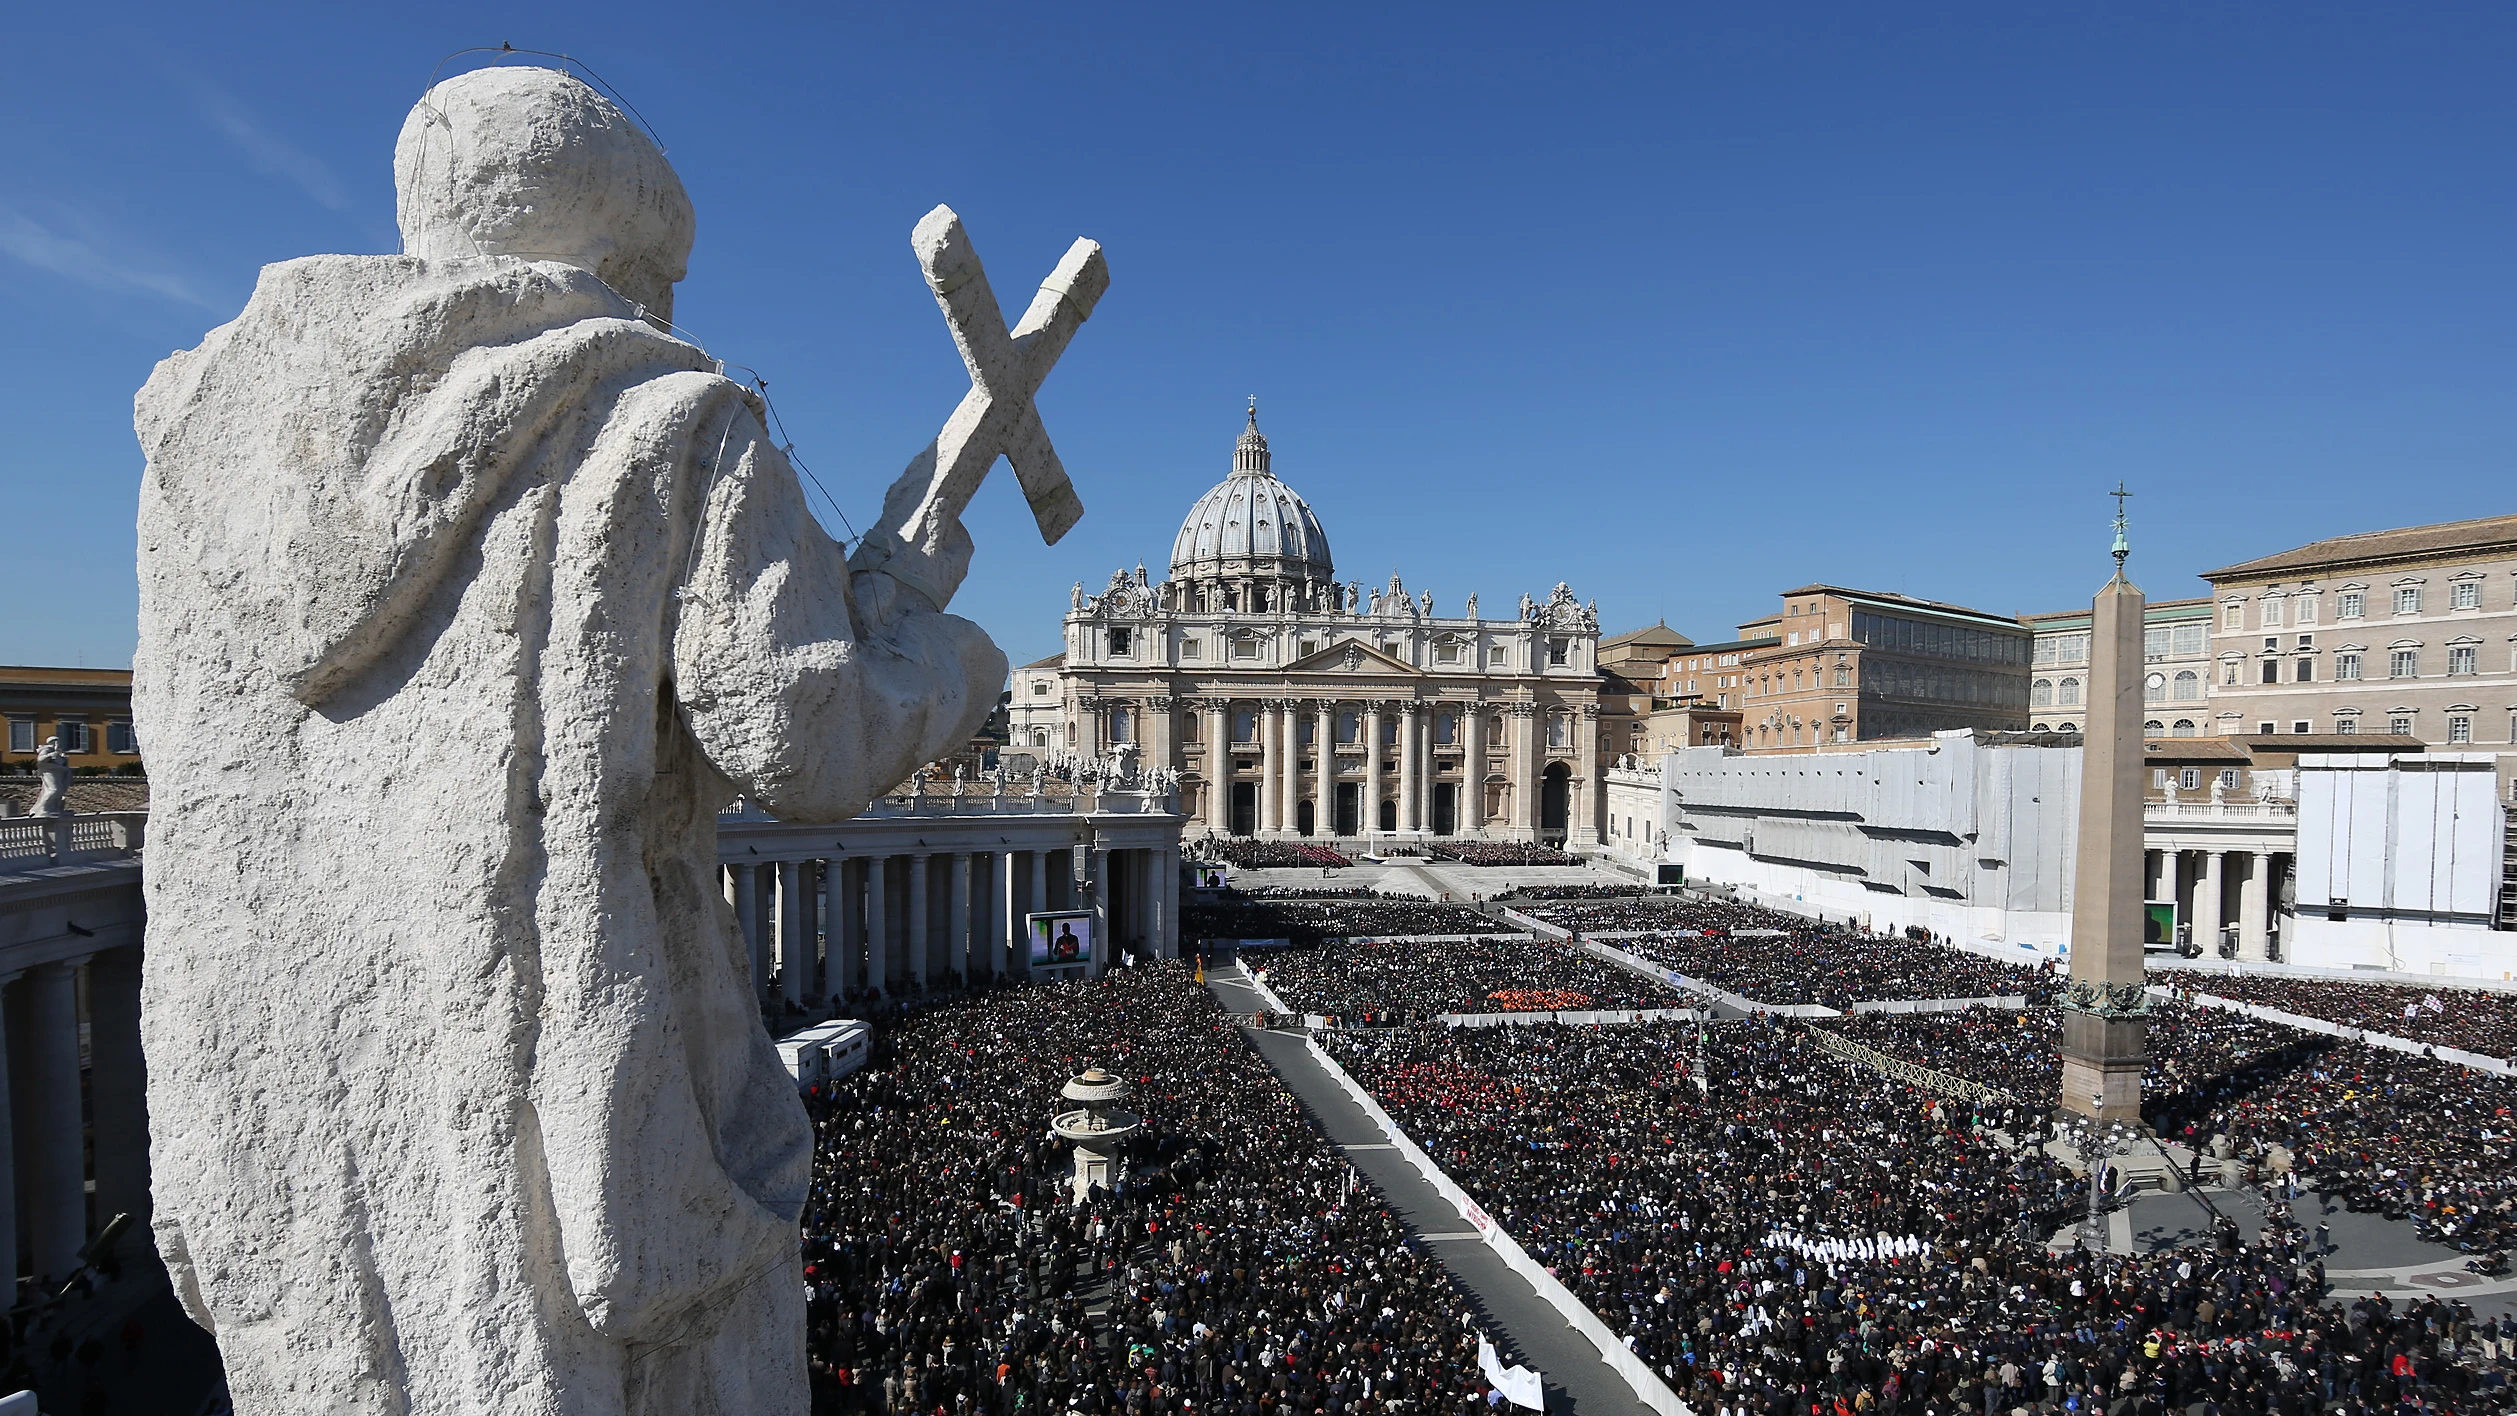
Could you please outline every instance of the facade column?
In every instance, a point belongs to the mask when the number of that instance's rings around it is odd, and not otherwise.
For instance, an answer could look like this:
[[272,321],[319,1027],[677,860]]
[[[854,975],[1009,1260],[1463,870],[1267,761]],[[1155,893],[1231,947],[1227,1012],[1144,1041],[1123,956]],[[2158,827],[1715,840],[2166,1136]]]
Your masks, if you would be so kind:
[[1365,752],[1365,773],[1359,815],[1360,834],[1368,837],[1379,830],[1381,790],[1382,741],[1382,703],[1375,701],[1363,706],[1360,726]]
[[928,853],[920,852],[909,856],[908,900],[906,913],[907,933],[905,944],[908,978],[920,992],[928,988],[931,939],[930,915],[931,887]]
[[1176,845],[1155,852],[1160,933],[1160,958],[1177,959],[1182,955],[1182,942],[1178,914],[1178,896],[1182,865],[1181,854]]
[[1572,797],[1568,819],[1568,846],[1598,845],[1600,808],[1598,787],[1601,773],[1598,745],[1599,705],[1592,702],[1579,705],[1577,711],[1575,769],[1570,782]]
[[781,995],[787,1003],[800,1006],[803,996],[803,967],[805,912],[803,908],[802,863],[798,861],[781,861],[776,864],[776,908],[779,986]]
[[1509,706],[1509,728],[1513,739],[1510,789],[1512,800],[1510,816],[1515,839],[1535,840],[1537,835],[1537,800],[1539,711],[1535,703],[1516,703]]
[[2271,856],[2258,852],[2241,852],[2245,872],[2240,891],[2238,956],[2241,960],[2262,961],[2268,958],[2269,888]]
[[1280,782],[1283,769],[1278,705],[1274,700],[1262,700],[1258,710],[1258,730],[1261,741],[1261,769],[1257,829],[1261,835],[1279,831]]
[[1208,830],[1215,835],[1228,834],[1233,760],[1230,738],[1230,706],[1228,700],[1210,699],[1205,701],[1206,725],[1205,762],[1208,785],[1205,817]]
[[1480,834],[1484,825],[1485,734],[1486,712],[1483,703],[1470,703],[1462,708],[1463,766],[1456,828],[1463,835]]
[[[103,1221],[123,1212],[144,1223],[150,1213],[148,1129],[140,1022],[141,950],[135,945],[100,952],[89,963],[90,1080],[96,1215]],[[0,1132],[0,1155],[6,1155],[6,1132]]]
[[1327,699],[1314,700],[1314,719],[1316,776],[1314,786],[1314,835],[1323,839],[1335,836],[1334,798],[1335,794],[1335,701]]
[[1279,811],[1282,828],[1289,835],[1299,835],[1299,808],[1301,775],[1300,700],[1288,699],[1281,704],[1281,729],[1283,736],[1283,758],[1285,773],[1282,783],[1282,799]]
[[1011,881],[1015,854],[1009,849],[992,853],[983,946],[986,952],[988,976],[991,980],[1004,979],[1008,974],[1009,921],[1014,915]]
[[1400,758],[1399,769],[1398,824],[1400,832],[1419,832],[1423,827],[1421,761],[1423,745],[1423,705],[1411,701],[1399,705]]
[[864,932],[866,981],[868,988],[887,998],[893,994],[889,942],[888,857],[876,856],[863,861],[860,867],[864,877]]
[[764,932],[761,927],[761,911],[759,866],[748,863],[739,863],[730,867],[734,882],[734,901],[736,921],[752,971],[752,995],[756,1003],[764,996],[768,975]]
[[973,878],[973,855],[968,852],[956,852],[952,856],[948,913],[947,970],[959,974],[965,987],[973,978],[970,944],[971,934],[971,905]]
[[25,1073],[13,1122],[18,1127],[32,1272],[58,1282],[78,1265],[77,1253],[87,1240],[86,1166],[81,1101],[75,964],[54,962],[29,970],[19,985],[25,1029],[16,1059]]
[[1179,700],[1169,696],[1150,695],[1139,699],[1137,735],[1140,743],[1139,761],[1142,767],[1155,771],[1179,766],[1175,740],[1176,712]]
[[2191,938],[2207,958],[2218,958],[2225,896],[2223,870],[2224,852],[2206,850],[2202,854],[2200,871],[2195,886]]

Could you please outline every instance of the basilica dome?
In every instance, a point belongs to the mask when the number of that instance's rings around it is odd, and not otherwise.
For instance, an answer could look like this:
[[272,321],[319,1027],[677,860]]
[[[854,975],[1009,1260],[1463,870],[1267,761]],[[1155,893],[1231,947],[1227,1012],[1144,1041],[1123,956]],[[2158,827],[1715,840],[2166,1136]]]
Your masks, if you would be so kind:
[[1325,532],[1305,500],[1272,475],[1267,440],[1258,428],[1253,404],[1248,425],[1236,444],[1232,475],[1205,493],[1191,508],[1175,540],[1170,574],[1173,579],[1190,581],[1257,576],[1316,582],[1333,580],[1334,571]]

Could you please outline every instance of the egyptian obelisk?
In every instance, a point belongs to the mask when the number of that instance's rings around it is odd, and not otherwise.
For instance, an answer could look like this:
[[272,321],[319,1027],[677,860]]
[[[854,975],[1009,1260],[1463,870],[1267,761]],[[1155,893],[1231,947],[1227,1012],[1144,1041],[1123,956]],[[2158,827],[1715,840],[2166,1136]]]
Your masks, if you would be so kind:
[[2094,599],[2089,710],[2084,740],[2070,956],[2070,980],[2063,1017],[2061,1100],[2064,1109],[2104,1120],[2138,1120],[2146,1055],[2147,999],[2144,976],[2142,871],[2144,862],[2142,695],[2145,596],[2123,573],[2129,550],[2119,485],[2113,554],[2116,572]]

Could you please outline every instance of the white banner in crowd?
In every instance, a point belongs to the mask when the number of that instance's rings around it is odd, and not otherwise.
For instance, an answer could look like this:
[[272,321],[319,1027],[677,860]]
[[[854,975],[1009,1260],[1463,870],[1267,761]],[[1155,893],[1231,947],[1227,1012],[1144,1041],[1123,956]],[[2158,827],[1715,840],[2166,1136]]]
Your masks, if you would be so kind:
[[1492,1342],[1481,1334],[1479,1338],[1479,1358],[1481,1370],[1491,1386],[1516,1406],[1544,1411],[1543,1381],[1540,1373],[1522,1365],[1504,1367]]

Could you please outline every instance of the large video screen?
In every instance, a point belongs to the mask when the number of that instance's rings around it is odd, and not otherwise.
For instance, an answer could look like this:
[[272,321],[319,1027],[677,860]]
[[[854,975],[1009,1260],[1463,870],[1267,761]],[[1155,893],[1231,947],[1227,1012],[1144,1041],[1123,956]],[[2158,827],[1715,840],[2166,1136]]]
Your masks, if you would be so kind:
[[1028,914],[1029,962],[1035,968],[1070,966],[1089,963],[1094,957],[1094,917],[1090,911],[1070,911]]

